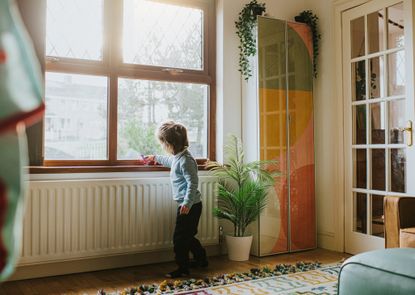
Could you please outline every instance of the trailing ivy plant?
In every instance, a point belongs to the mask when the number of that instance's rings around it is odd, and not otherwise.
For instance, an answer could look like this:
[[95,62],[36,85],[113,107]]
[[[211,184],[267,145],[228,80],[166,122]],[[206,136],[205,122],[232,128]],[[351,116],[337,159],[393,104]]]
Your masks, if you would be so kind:
[[319,53],[319,41],[321,38],[321,36],[318,30],[318,24],[319,18],[310,10],[304,10],[306,11],[302,11],[299,15],[295,16],[295,21],[307,24],[310,28],[312,33],[313,45],[313,73],[314,77],[317,77],[317,60]]
[[238,19],[235,23],[237,31],[237,34],[240,40],[239,51],[240,49],[239,62],[239,70],[246,81],[252,76],[252,71],[250,67],[249,61],[249,57],[255,55],[256,51],[256,42],[255,37],[253,34],[253,30],[256,24],[258,15],[262,15],[265,11],[265,3],[258,3],[257,0],[253,0],[245,6],[240,13]]

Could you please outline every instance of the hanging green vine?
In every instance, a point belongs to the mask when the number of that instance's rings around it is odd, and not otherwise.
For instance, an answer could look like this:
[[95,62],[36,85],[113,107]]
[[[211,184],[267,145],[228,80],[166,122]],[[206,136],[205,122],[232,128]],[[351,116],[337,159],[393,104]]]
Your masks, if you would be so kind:
[[319,33],[318,28],[318,24],[319,18],[310,10],[305,10],[295,17],[295,21],[307,24],[310,28],[312,33],[313,45],[313,73],[314,77],[317,77],[317,60],[319,53],[319,40],[321,39],[321,35]]
[[256,51],[256,44],[255,37],[253,34],[253,30],[256,24],[258,15],[262,15],[265,11],[265,3],[257,3],[257,0],[253,0],[246,5],[239,14],[238,21],[235,22],[236,27],[238,36],[240,40],[239,51],[240,49],[239,62],[239,70],[246,81],[252,76],[252,71],[250,67],[249,61],[249,57],[255,55]]

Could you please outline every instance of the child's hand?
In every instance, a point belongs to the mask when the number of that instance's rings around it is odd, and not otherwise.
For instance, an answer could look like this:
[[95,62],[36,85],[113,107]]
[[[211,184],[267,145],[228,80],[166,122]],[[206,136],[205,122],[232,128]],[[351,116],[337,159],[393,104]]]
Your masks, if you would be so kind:
[[180,210],[180,215],[187,215],[189,213],[190,209],[190,208],[184,205],[181,205]]
[[154,165],[155,163],[155,155],[141,155],[142,158],[144,162],[144,164],[149,165]]
[[148,161],[155,161],[155,155],[145,155],[144,158],[145,159]]

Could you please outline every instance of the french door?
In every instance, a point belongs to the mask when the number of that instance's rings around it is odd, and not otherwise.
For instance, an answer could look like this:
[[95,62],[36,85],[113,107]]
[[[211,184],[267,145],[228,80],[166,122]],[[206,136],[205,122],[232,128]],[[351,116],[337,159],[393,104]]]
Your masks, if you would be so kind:
[[414,119],[414,112],[413,31],[412,0],[374,0],[342,13],[344,117],[345,131],[344,135],[345,167],[345,248],[348,253],[357,253],[384,247],[383,200],[385,195],[406,195],[415,193],[415,162],[412,132],[412,123]]

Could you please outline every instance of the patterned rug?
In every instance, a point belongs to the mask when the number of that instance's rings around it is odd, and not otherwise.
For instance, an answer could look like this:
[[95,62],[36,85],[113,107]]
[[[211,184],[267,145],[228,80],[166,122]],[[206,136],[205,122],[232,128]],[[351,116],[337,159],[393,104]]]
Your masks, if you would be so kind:
[[290,294],[315,295],[328,295],[337,294],[337,279],[341,264],[340,263],[322,266],[318,263],[300,262],[294,265],[280,264],[274,267],[276,268],[265,267],[261,269],[252,269],[248,272],[242,273],[233,273],[205,279],[201,280],[191,279],[187,280],[165,281],[158,285],[143,285],[135,287],[118,292],[112,292],[108,293],[103,290],[98,291],[98,295],[121,295],[152,294],[210,295],[264,295],[273,294],[286,295]]
[[337,283],[338,273],[340,269],[340,264],[325,266],[315,270],[308,271],[279,276],[272,277],[245,282],[222,286],[217,286],[202,290],[185,292],[179,292],[174,294],[211,295],[246,295],[250,294],[261,295],[275,294],[282,295],[292,295],[296,294],[309,295],[333,295],[337,294]]

